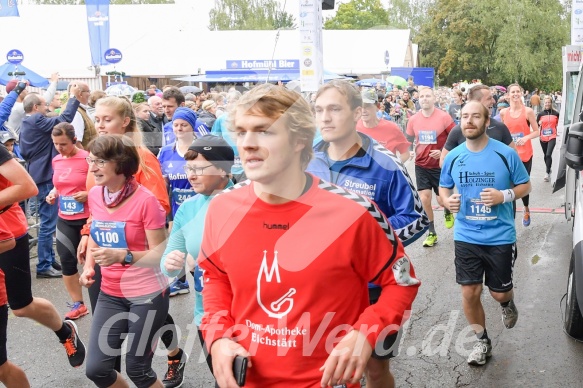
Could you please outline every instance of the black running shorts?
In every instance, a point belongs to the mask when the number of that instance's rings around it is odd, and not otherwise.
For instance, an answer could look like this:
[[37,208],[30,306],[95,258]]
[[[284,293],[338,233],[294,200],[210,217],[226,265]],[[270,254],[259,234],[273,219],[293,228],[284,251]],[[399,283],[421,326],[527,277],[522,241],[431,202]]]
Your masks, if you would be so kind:
[[492,246],[472,244],[455,240],[455,256],[456,280],[458,284],[463,285],[482,284],[482,281],[491,291],[498,292],[507,292],[513,289],[513,268],[517,255],[516,243]]
[[441,169],[439,168],[428,169],[415,165],[415,172],[417,188],[418,191],[425,190],[433,190],[437,196],[439,194],[439,184],[441,172]]
[[7,334],[8,312],[8,305],[0,306],[0,366],[5,364],[7,360],[7,350],[6,346],[7,342]]
[[33,300],[31,283],[30,259],[28,233],[22,237],[15,240],[17,245],[13,249],[0,254],[0,267],[5,275],[5,283],[9,306],[13,310],[19,310],[29,305]]

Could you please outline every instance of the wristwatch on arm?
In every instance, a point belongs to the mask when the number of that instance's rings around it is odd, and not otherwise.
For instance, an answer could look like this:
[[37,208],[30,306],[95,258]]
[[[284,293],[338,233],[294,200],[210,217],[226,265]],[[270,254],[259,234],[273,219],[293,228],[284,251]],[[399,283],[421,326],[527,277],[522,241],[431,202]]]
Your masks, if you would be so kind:
[[129,249],[128,248],[127,253],[122,263],[121,262],[122,266],[124,266],[131,265],[133,261],[133,255]]

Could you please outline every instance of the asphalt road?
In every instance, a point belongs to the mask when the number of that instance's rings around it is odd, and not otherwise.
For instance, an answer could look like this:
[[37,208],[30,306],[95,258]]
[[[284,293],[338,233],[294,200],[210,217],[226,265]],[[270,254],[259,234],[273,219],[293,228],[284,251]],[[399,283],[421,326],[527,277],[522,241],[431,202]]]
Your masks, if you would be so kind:
[[[486,311],[488,332],[493,341],[493,356],[485,367],[469,367],[465,361],[474,341],[468,330],[461,306],[460,289],[455,283],[452,231],[445,228],[442,222],[443,212],[436,211],[436,220],[439,242],[434,248],[423,248],[419,242],[406,249],[413,262],[422,285],[413,307],[413,312],[400,347],[400,356],[392,361],[392,369],[399,387],[508,387],[512,386],[537,387],[581,387],[583,379],[583,346],[563,334],[560,302],[566,290],[567,273],[571,247],[570,227],[563,215],[556,213],[533,213],[531,227],[523,228],[519,217],[517,221],[519,255],[515,267],[515,299],[520,315],[516,328],[508,330],[502,326],[500,306],[485,291],[482,298]],[[11,360],[25,369],[33,387],[93,387],[84,374],[84,367],[72,369],[68,364],[64,350],[53,333],[34,322],[11,315],[9,320],[8,353]],[[170,311],[182,331],[181,344],[191,355],[183,387],[213,387],[212,377],[201,357],[195,330],[190,330],[193,311],[193,298],[190,294],[172,298]],[[543,182],[544,168],[539,143],[534,141],[535,157],[532,178],[531,208],[557,209],[562,206],[564,192],[551,195],[550,184]],[[52,301],[62,315],[67,311],[65,290],[61,280],[36,280],[33,272],[33,292]],[[91,321],[90,315],[77,321],[82,338],[87,340]],[[154,359],[154,368],[160,376],[165,372],[165,358],[161,351]],[[414,170],[409,162],[409,171]]]

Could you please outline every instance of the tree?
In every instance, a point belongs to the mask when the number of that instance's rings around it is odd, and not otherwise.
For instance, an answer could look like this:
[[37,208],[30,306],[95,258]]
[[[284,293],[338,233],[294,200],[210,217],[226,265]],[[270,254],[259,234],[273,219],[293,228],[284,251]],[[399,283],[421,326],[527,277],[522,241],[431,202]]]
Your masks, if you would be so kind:
[[293,16],[281,9],[280,4],[275,0],[217,0],[214,7],[209,13],[210,23],[209,30],[262,30],[285,29],[291,29],[295,28],[295,20]]
[[447,84],[451,84],[460,80],[478,78],[487,84],[507,84],[517,81],[523,86],[529,89],[536,87],[544,89],[560,88],[562,75],[561,58],[561,46],[568,43],[569,22],[563,6],[559,0],[536,0],[533,6],[533,0],[515,0],[511,2],[496,0],[485,2],[478,0],[437,0],[428,12],[429,21],[422,26],[418,39],[421,65],[435,68],[439,78]]
[[324,23],[324,28],[334,30],[362,30],[374,28],[387,28],[389,25],[389,18],[387,12],[383,7],[380,0],[352,0],[347,3],[341,3],[335,16],[327,19]]
[[390,0],[388,9],[389,24],[395,28],[411,30],[411,38],[414,40],[419,32],[422,25],[428,22],[428,10],[434,2],[434,0]]

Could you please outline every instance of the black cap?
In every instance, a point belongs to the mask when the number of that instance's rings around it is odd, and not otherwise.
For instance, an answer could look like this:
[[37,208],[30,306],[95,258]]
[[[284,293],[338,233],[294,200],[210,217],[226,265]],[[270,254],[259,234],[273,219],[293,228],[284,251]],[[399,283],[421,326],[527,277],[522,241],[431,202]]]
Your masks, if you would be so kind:
[[234,163],[234,149],[221,137],[210,135],[206,135],[199,138],[195,139],[189,149],[203,155],[206,159],[217,167],[222,169],[229,174]]

